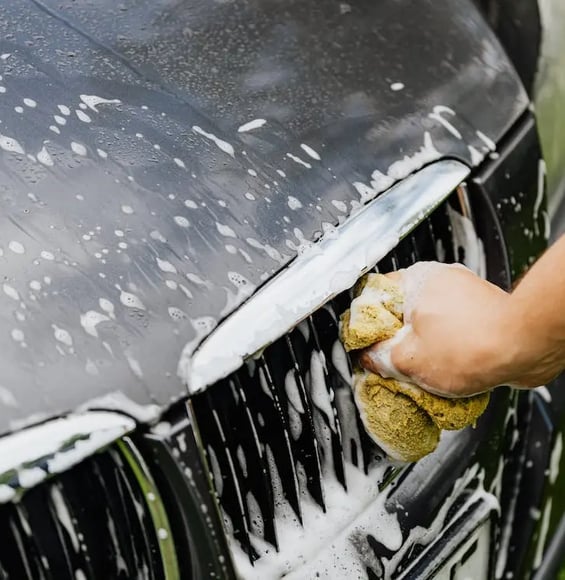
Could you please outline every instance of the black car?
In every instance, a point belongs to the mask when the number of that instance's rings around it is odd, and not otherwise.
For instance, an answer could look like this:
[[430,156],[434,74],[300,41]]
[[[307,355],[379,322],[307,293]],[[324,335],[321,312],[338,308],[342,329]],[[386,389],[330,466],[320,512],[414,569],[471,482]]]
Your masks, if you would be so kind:
[[191,1],[21,0],[0,2],[0,358],[0,578],[184,578],[518,578],[555,575],[565,531],[558,527],[561,509],[552,492],[560,483],[564,394],[544,387],[526,394],[499,388],[477,426],[443,436],[437,451],[414,465],[392,465],[365,434],[351,396],[351,365],[338,338],[338,317],[349,304],[351,286],[367,270],[389,271],[422,260],[459,261],[508,290],[548,244],[550,218],[546,206],[545,174],[531,101],[541,38],[540,16],[535,1],[409,0],[227,0]]

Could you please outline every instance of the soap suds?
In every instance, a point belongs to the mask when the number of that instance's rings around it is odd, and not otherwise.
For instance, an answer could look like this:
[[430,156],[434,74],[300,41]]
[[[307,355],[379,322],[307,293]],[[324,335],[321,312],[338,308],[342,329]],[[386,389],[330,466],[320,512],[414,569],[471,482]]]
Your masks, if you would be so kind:
[[266,124],[266,119],[255,119],[242,125],[238,129],[238,133],[243,133],[255,130],[262,127]]
[[290,209],[295,210],[302,208],[303,207],[302,203],[295,197],[290,195],[288,197],[288,205]]
[[233,146],[227,142],[217,137],[213,134],[205,131],[199,126],[193,126],[192,128],[194,132],[199,134],[213,142],[220,150],[226,153],[232,157],[235,157],[235,152]]
[[[480,277],[486,278],[486,257],[482,241],[478,236],[471,220],[450,207],[451,206],[447,206],[453,234],[452,236],[454,253],[458,260]],[[463,256],[461,256],[461,249],[463,249]]]
[[25,249],[23,245],[19,242],[15,241],[10,241],[8,245],[8,247],[12,252],[16,254],[20,254],[20,255],[25,253]]
[[[383,472],[383,467],[375,468],[367,475],[348,463],[345,464],[348,492],[344,490],[341,484],[333,477],[324,478],[324,499],[326,506],[325,515],[307,491],[303,468],[296,466],[300,483],[300,500],[304,526],[301,526],[292,508],[284,497],[282,483],[272,451],[267,446],[267,459],[273,484],[279,551],[255,534],[250,535],[252,544],[259,554],[259,559],[252,565],[237,543],[230,537],[230,543],[237,570],[241,576],[249,580],[282,577],[295,579],[314,578],[314,568],[308,573],[301,567],[304,563],[315,561],[320,551],[332,550],[333,543],[339,538],[346,538],[356,526],[356,518],[368,508],[373,516],[372,534],[389,549],[398,549],[402,541],[402,535],[396,515],[388,512],[385,507],[386,493],[379,493],[377,484]],[[346,549],[339,552],[340,557],[349,558],[356,556],[356,551]],[[350,544],[345,540],[339,547],[343,548]],[[251,519],[256,516],[253,506],[247,505],[252,508]]]
[[37,158],[39,162],[46,166],[51,167],[54,165],[53,159],[52,158],[47,150],[45,146],[43,146],[41,150],[37,153]]
[[476,131],[476,134],[479,139],[484,143],[488,151],[494,152],[496,149],[496,144],[495,142],[480,131]]
[[299,157],[290,153],[287,153],[286,156],[293,161],[298,164],[301,165],[306,168],[311,169],[312,165],[309,163],[303,160]]
[[[121,101],[118,99],[108,99],[94,95],[81,94],[80,97],[81,100],[87,107],[96,112],[99,112],[97,107],[102,104],[121,104]],[[66,107],[65,108],[67,112],[63,113],[67,115],[70,114],[70,110]],[[60,106],[61,113],[63,111]]]
[[302,143],[300,146],[306,154],[310,157],[315,160],[320,161],[321,159],[320,155],[311,147],[306,144]]
[[455,112],[450,108],[442,105],[438,105],[433,108],[433,112],[429,114],[428,117],[437,121],[455,137],[458,139],[462,139],[462,136],[458,129],[456,129],[452,123],[446,119],[443,115],[455,116]]
[[19,294],[16,289],[4,282],[3,286],[3,290],[6,295],[7,296],[13,300],[18,301],[19,301],[20,297]]
[[23,155],[26,153],[23,148],[17,140],[11,137],[9,137],[0,133],[0,148],[7,152],[15,153]]
[[86,156],[87,155],[87,151],[86,147],[82,144],[73,141],[72,143],[71,141],[71,147],[72,151],[78,155],[82,156]]
[[94,337],[98,337],[97,325],[103,322],[111,320],[108,316],[103,314],[92,310],[80,315],[80,323],[86,333]]
[[190,224],[188,219],[183,216],[174,216],[174,220],[177,225],[183,228],[188,228]]
[[429,132],[424,132],[424,145],[412,155],[406,155],[401,159],[392,163],[388,168],[386,174],[377,169],[372,173],[369,185],[362,182],[354,182],[353,185],[360,195],[360,202],[364,204],[376,197],[381,192],[391,187],[395,182],[405,178],[410,174],[427,164],[439,158],[440,154],[434,146]]

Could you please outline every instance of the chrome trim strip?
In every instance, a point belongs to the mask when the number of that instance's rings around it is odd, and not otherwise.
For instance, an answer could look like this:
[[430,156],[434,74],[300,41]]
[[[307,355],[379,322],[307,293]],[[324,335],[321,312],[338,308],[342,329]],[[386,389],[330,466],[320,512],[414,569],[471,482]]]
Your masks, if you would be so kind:
[[469,168],[456,160],[445,160],[433,164],[412,175],[375,199],[340,226],[323,236],[321,240],[295,259],[292,263],[258,291],[242,306],[226,319],[193,353],[187,345],[179,363],[179,374],[193,395],[239,368],[246,359],[278,339],[336,295],[352,286],[358,278],[370,269],[392,249],[419,223],[427,217],[469,174]]
[[[492,545],[493,525],[492,519],[498,510],[493,503],[494,497],[486,498],[480,497],[471,505],[467,503],[464,515],[455,516],[451,522],[424,549],[416,559],[407,569],[401,571],[399,575],[394,576],[400,580],[410,580],[414,578],[451,578],[459,575],[450,576],[460,563],[455,559],[449,569],[444,568],[455,555],[463,556],[470,547],[464,544],[472,538],[476,538],[478,534],[486,531],[489,541],[478,545],[476,549],[487,549],[486,559],[488,563],[489,572],[486,576],[478,572],[476,578],[490,578],[494,576],[494,564],[490,561],[489,544]],[[462,491],[469,493],[468,489]],[[442,547],[438,551],[438,545]],[[461,550],[464,545],[466,549]],[[460,577],[470,577],[461,575]]]
[[0,438],[0,504],[16,500],[27,490],[56,474],[66,471],[86,458],[114,442],[135,428],[135,420],[115,412],[93,411],[81,414],[71,415],[55,419]]

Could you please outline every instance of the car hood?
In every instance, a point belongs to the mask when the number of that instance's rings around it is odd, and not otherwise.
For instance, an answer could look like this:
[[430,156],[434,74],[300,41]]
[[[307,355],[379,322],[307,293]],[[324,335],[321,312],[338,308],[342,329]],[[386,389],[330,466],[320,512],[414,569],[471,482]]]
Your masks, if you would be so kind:
[[185,344],[197,344],[216,324],[308,244],[394,182],[436,159],[449,156],[476,166],[527,106],[527,99],[508,60],[470,1],[305,2],[301,1],[161,2],[5,2],[0,3],[0,240],[3,286],[0,295],[0,433],[81,407],[116,407],[147,421],[187,393],[175,370]]

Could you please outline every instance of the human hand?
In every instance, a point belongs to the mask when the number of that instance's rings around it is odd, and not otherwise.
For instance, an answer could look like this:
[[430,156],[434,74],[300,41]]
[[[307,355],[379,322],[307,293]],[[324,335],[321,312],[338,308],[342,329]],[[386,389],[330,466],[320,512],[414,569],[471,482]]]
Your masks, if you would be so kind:
[[454,397],[472,395],[512,380],[512,367],[516,352],[512,327],[513,317],[510,307],[510,295],[498,287],[480,278],[460,264],[448,265],[435,262],[420,262],[406,269],[387,275],[401,286],[404,297],[404,326],[393,338],[376,344],[364,351],[360,359],[362,366],[385,377],[392,377],[413,382],[425,389],[440,395]]

